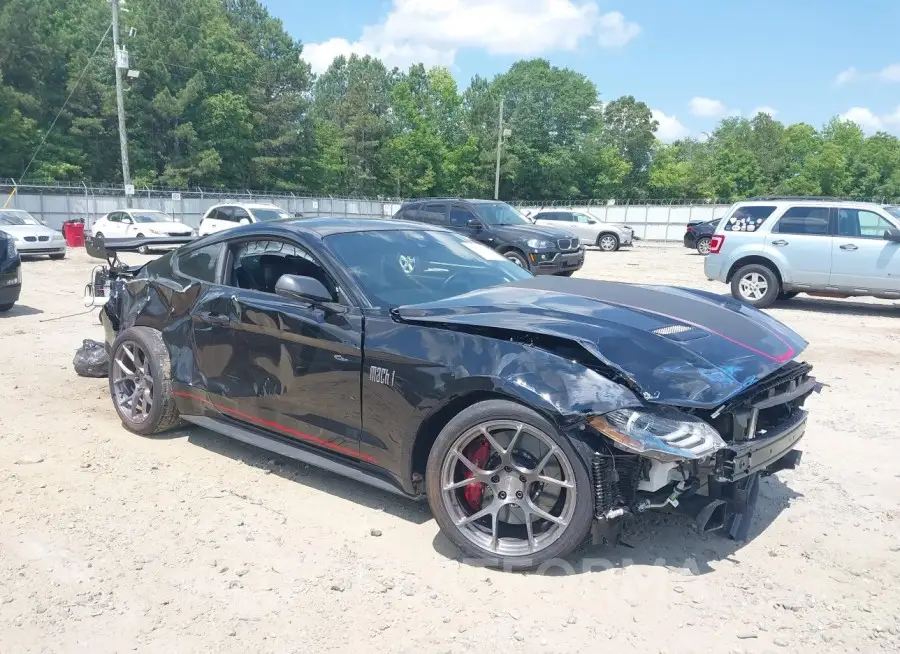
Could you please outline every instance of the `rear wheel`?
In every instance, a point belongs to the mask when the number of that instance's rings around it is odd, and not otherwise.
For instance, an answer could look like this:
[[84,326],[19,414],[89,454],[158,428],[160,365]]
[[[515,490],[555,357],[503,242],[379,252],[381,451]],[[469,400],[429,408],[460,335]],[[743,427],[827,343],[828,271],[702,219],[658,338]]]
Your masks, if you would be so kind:
[[731,284],[732,295],[737,299],[758,308],[764,308],[773,304],[779,296],[780,290],[780,281],[772,269],[764,265],[758,264],[750,264],[739,269],[732,279]]
[[703,237],[697,241],[696,248],[699,254],[705,256],[710,253],[710,249],[711,239],[708,237]]
[[128,430],[141,435],[151,435],[167,431],[181,424],[172,389],[170,357],[160,332],[146,327],[133,327],[120,333],[113,344],[109,376],[110,393],[116,410],[123,424]]
[[613,252],[618,250],[620,243],[618,237],[614,234],[609,233],[599,234],[597,241],[597,245],[603,252]]
[[7,303],[9,304],[4,304],[0,305],[0,313],[8,312],[9,311],[13,308],[14,304],[15,303]]
[[426,473],[428,500],[437,522],[444,534],[468,557],[488,566],[509,569],[531,569],[557,557],[565,557],[585,541],[593,519],[593,498],[588,470],[565,437],[550,423],[531,409],[509,401],[491,400],[473,405],[454,417],[441,431],[430,452]]
[[[149,253],[150,251],[149,247],[145,245],[138,248],[138,252],[145,255]],[[136,238],[140,239],[145,238],[145,235],[139,233]]]

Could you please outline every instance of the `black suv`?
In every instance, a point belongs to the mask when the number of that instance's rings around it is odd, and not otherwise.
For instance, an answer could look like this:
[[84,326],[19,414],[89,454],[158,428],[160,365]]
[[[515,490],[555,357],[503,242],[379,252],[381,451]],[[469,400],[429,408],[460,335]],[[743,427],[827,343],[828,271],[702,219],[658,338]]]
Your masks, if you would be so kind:
[[0,230],[0,312],[9,311],[19,299],[21,288],[21,260],[14,243],[13,237]]
[[563,229],[536,225],[528,218],[506,203],[498,201],[445,198],[430,198],[405,202],[393,218],[443,226],[467,236],[492,248],[517,265],[537,275],[552,274],[570,276],[583,266],[585,250],[578,237]]

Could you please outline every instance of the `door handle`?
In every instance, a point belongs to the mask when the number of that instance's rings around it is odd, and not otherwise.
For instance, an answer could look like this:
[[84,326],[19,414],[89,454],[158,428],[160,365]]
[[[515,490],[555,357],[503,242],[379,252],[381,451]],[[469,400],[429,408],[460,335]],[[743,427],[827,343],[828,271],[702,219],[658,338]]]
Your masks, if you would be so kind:
[[847,251],[854,251],[859,250],[857,246],[853,244],[845,244],[840,246],[840,249]]
[[788,245],[788,241],[780,239],[778,240],[773,241],[770,243],[774,246],[780,247]]
[[206,322],[217,324],[229,324],[231,321],[227,315],[215,312],[202,312],[198,315],[200,319]]

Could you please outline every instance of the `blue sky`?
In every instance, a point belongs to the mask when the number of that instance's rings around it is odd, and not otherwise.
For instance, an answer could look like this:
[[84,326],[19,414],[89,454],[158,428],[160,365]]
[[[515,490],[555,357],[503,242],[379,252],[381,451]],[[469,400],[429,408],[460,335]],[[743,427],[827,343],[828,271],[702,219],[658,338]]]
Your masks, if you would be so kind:
[[751,115],[761,107],[785,122],[803,121],[819,126],[838,114],[857,121],[868,133],[881,129],[900,134],[900,0],[619,0],[341,0],[263,0],[273,14],[282,19],[288,32],[304,43],[308,60],[318,72],[338,53],[369,53],[403,69],[414,61],[448,66],[463,89],[474,74],[490,77],[505,70],[518,58],[539,56],[582,73],[595,82],[604,101],[629,93],[648,103],[661,122],[660,137],[668,139],[710,131],[723,115]]

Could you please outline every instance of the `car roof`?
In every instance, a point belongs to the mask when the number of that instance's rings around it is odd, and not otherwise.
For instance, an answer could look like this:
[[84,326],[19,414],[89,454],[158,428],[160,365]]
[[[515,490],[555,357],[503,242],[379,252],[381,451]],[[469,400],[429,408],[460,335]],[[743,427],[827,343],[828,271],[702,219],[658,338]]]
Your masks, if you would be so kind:
[[449,231],[439,226],[409,221],[388,219],[360,219],[337,217],[319,217],[306,219],[298,218],[256,224],[239,228],[242,234],[253,233],[257,231],[263,232],[274,227],[286,229],[290,231],[306,233],[319,238],[323,238],[335,234],[401,230],[414,231]]
[[235,206],[250,209],[259,208],[257,209],[266,208],[273,208],[281,210],[281,208],[272,203],[263,203],[241,202],[222,202],[211,206],[210,209],[222,206]]
[[820,198],[816,197],[806,198],[801,197],[793,198],[780,198],[782,197],[768,198],[762,197],[734,203],[734,207],[758,205],[774,205],[780,207],[796,206],[800,205],[805,206],[813,206],[832,207],[836,206],[852,208],[883,208],[883,205],[873,202]]
[[409,204],[433,201],[453,201],[470,203],[475,204],[508,204],[501,200],[485,199],[472,199],[456,197],[427,197],[425,198],[421,198],[405,200],[403,203],[404,206]]

